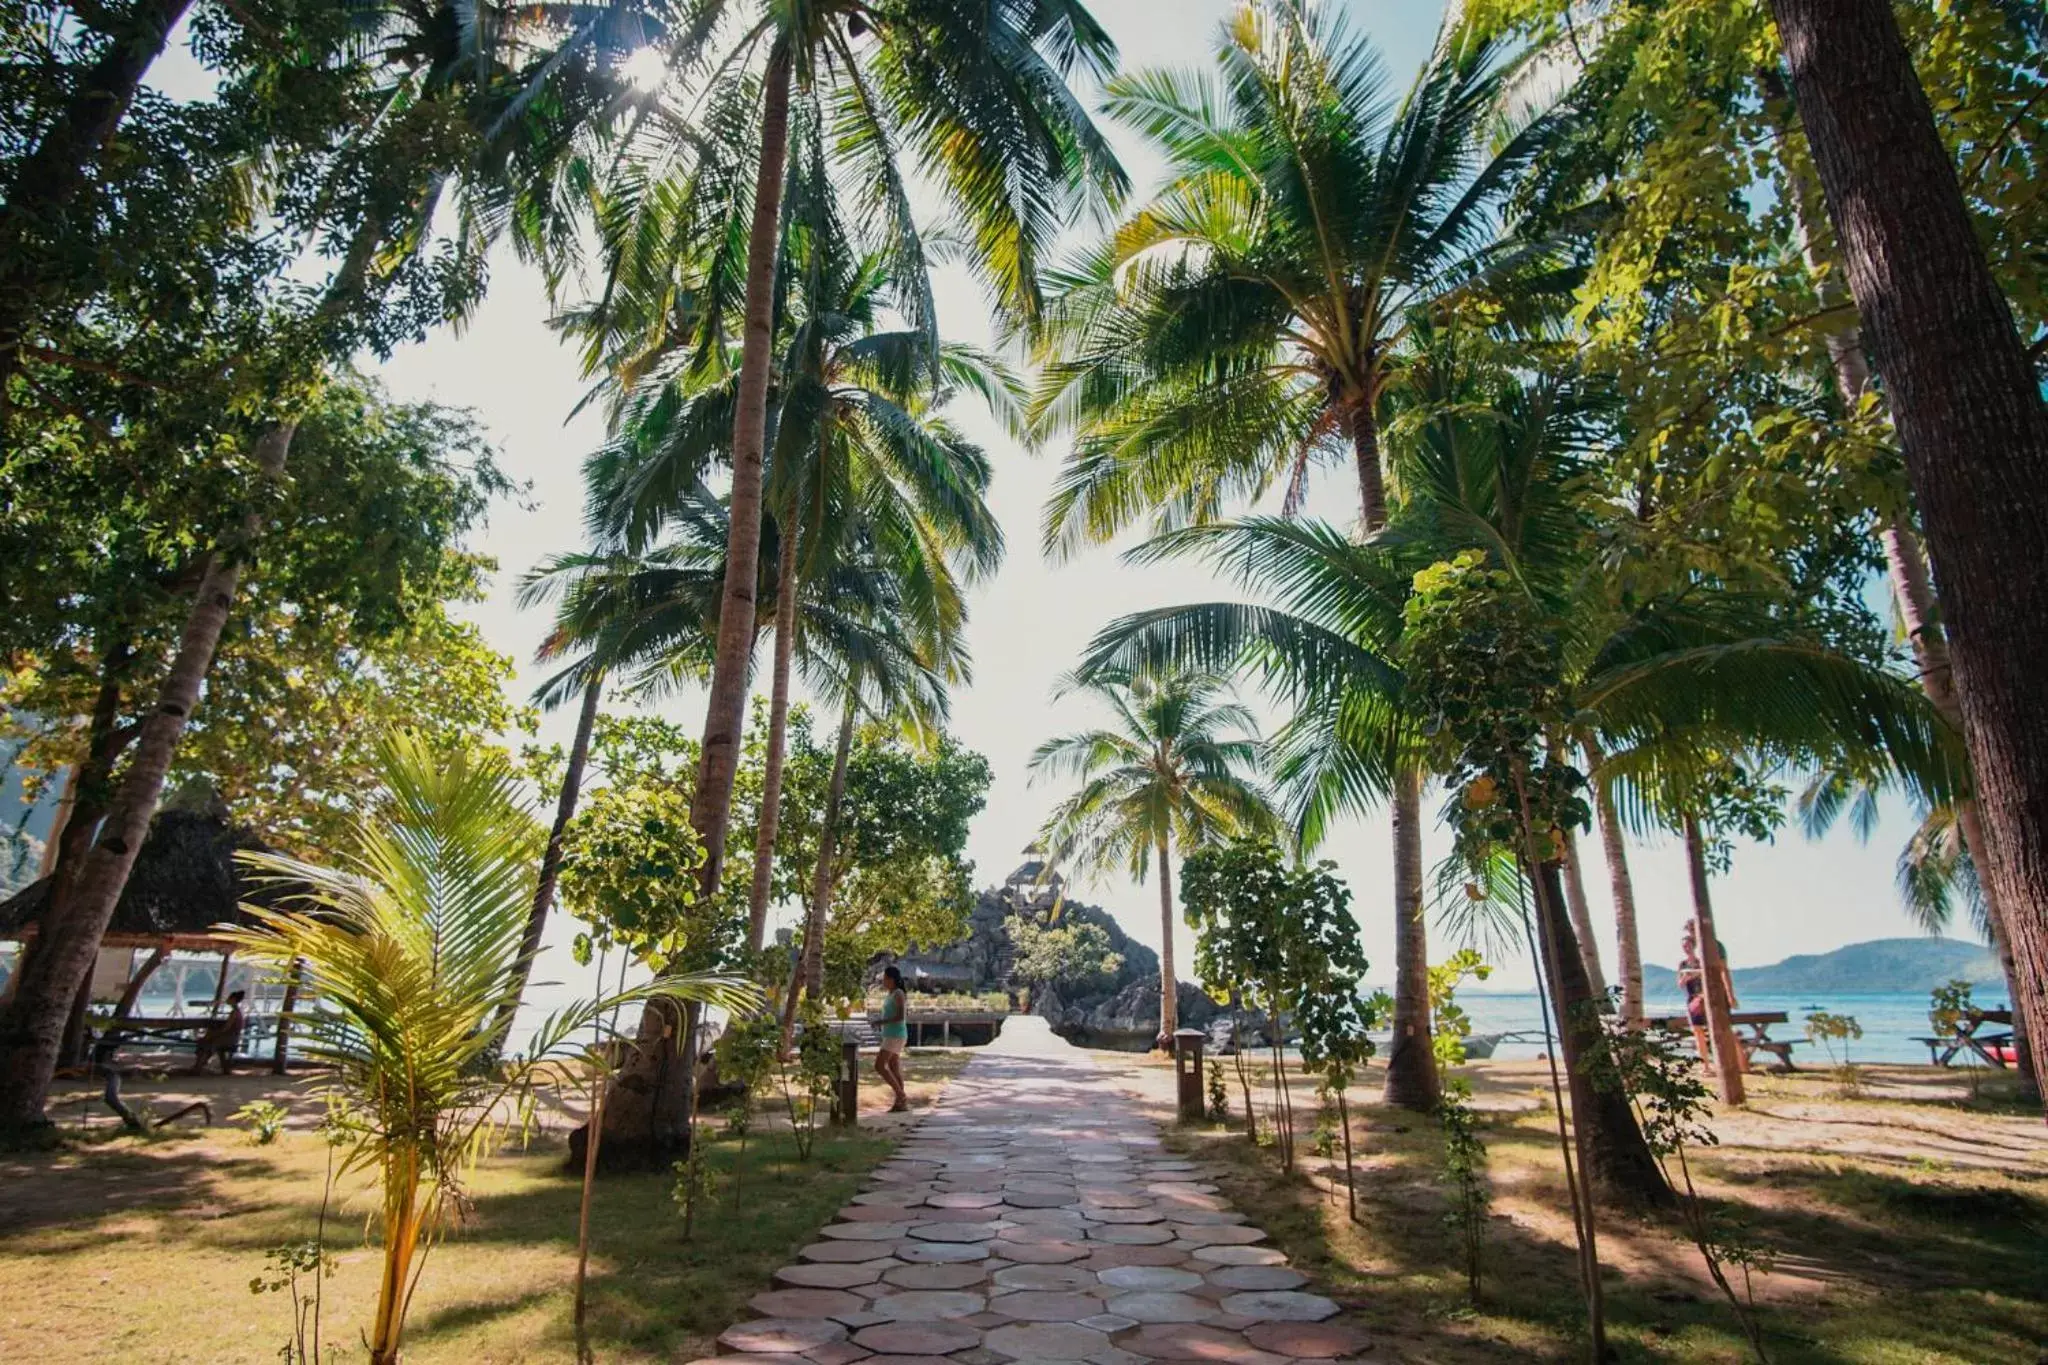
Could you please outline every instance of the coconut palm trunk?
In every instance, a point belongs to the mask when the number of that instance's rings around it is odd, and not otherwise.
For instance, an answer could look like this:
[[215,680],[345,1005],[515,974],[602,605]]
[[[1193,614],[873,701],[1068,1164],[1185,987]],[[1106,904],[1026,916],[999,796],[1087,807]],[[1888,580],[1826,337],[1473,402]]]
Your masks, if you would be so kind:
[[1633,1208],[1665,1207],[1672,1201],[1671,1191],[1638,1126],[1627,1095],[1619,1085],[1600,1082],[1598,1060],[1607,1045],[1594,997],[1565,907],[1560,863],[1541,863],[1534,878],[1534,903],[1545,970],[1550,979],[1570,1095],[1572,1123],[1585,1181],[1595,1194],[1613,1204]]
[[757,577],[763,506],[763,478],[768,390],[773,357],[774,278],[779,248],[783,181],[787,157],[793,61],[788,40],[779,37],[771,50],[764,83],[761,140],[749,241],[742,348],[733,439],[727,559],[703,741],[690,818],[706,853],[699,880],[707,898],[720,887],[747,700],[751,654],[755,642]]
[[2039,630],[2038,606],[2048,595],[2048,403],[1988,263],[1891,8],[1884,0],[1772,0],[1796,100],[1836,231],[1849,282],[1885,386],[1930,551],[1949,639],[1986,844],[1980,878],[2004,915],[2018,974],[2015,1004],[2029,1021],[2037,1083],[2048,1060],[2048,840],[2048,711],[2039,684],[2048,673],[2048,636]]
[[782,1020],[781,1049],[786,1055],[794,1039],[796,1008],[800,988],[818,1000],[823,992],[823,951],[836,875],[837,844],[852,739],[858,712],[857,691],[849,691],[838,736],[824,814],[799,967],[793,977]]
[[[546,844],[523,943],[519,972],[522,993],[542,944],[546,922],[553,903],[563,857],[567,829],[575,814],[604,683],[602,673],[596,673],[586,685],[549,836]],[[501,1046],[511,1027],[517,1007],[516,998],[501,1013],[496,1026]]]
[[1397,779],[1391,803],[1394,851],[1395,987],[1393,1030],[1383,1091],[1384,1102],[1426,1112],[1438,1102],[1440,1084],[1435,1060],[1428,994],[1427,928],[1423,913],[1423,861],[1421,843],[1421,772],[1404,772]]
[[1388,515],[1384,476],[1381,465],[1379,433],[1373,399],[1368,396],[1355,402],[1351,409],[1351,430],[1354,460],[1359,486],[1362,528],[1368,536],[1385,526]]
[[420,1190],[423,1174],[418,1152],[405,1152],[397,1155],[386,1167],[383,1176],[382,1259],[376,1308],[367,1341],[371,1365],[399,1365],[407,1302],[413,1289],[414,1267],[423,1226],[420,1205]]
[[779,829],[779,803],[784,774],[797,598],[797,539],[793,516],[782,524],[779,551],[769,729],[763,776],[763,787],[749,904],[748,944],[750,952],[759,952],[763,945],[773,878],[775,844]]
[[[1888,575],[1925,693],[1941,717],[1961,733],[1965,725],[1946,634],[1941,623],[1936,595],[1920,541],[1910,526],[1893,516],[1880,523],[1879,536]],[[1836,262],[1829,261],[1822,245],[1820,193],[1810,179],[1788,164],[1792,204],[1801,251],[1823,310],[1847,308],[1851,321],[1828,332],[1825,339],[1838,394],[1847,410],[1854,412],[1876,389],[1861,329]],[[2023,1095],[2037,1101],[2040,1097],[2015,961],[2009,946],[2005,915],[1987,876],[1978,884],[2014,1014],[2013,1032]],[[1982,868],[1988,845],[1975,800],[1957,802],[1957,826],[1974,867]],[[1781,105],[1790,99],[1776,71],[1767,69],[1762,78],[1768,94]],[[1783,141],[1787,131],[1780,125],[1777,136]]]
[[1628,1023],[1641,1023],[1645,1014],[1642,958],[1633,885],[1628,862],[1625,834],[1611,795],[1597,778],[1606,757],[1597,741],[1589,736],[1581,741],[1592,785],[1596,817],[1608,871],[1616,924],[1617,958],[1621,984],[1621,1017]]
[[63,278],[33,245],[37,232],[58,221],[91,181],[94,165],[110,144],[149,71],[166,46],[170,34],[189,8],[192,0],[142,0],[122,11],[102,53],[80,73],[66,106],[18,166],[0,214],[0,414],[4,414],[11,379],[19,364],[19,351],[38,312],[52,303],[50,280]]
[[1611,998],[1599,954],[1583,874],[1577,838],[1573,830],[1563,830],[1562,872],[1568,911],[1578,940],[1583,964],[1596,998],[1604,1002]]
[[[150,715],[142,722],[129,763],[107,815],[60,908],[52,904],[33,954],[21,966],[22,981],[0,1022],[0,1129],[21,1129],[45,1125],[44,1110],[72,1000],[89,978],[99,947],[154,815],[176,747],[199,696],[232,607],[248,545],[261,529],[261,514],[253,510],[244,518],[240,543],[209,552],[177,650]],[[283,424],[268,427],[254,444],[257,477],[268,481],[282,474],[295,426]]]
[[1161,923],[1160,973],[1161,1001],[1156,1045],[1163,1050],[1172,1051],[1174,1034],[1178,1028],[1177,1001],[1178,986],[1174,952],[1175,911],[1170,836],[1162,832],[1157,842],[1156,853],[1158,857]]
[[[1394,867],[1395,977],[1393,1036],[1383,1090],[1383,1101],[1418,1111],[1431,1110],[1439,1099],[1440,1081],[1435,1062],[1428,992],[1428,938],[1423,906],[1422,798],[1423,776],[1419,770],[1398,776],[1390,801]],[[1362,530],[1369,536],[1384,528],[1387,518],[1387,502],[1376,418],[1370,398],[1354,404],[1351,413],[1353,451],[1359,486]]]
[[1744,1074],[1747,1069],[1746,1054],[1737,1041],[1730,1017],[1731,1006],[1726,990],[1727,970],[1714,922],[1703,836],[1696,819],[1686,816],[1683,831],[1695,917],[1704,998],[1708,1020],[1708,1034],[1713,1052],[1713,1064],[1721,1102],[1735,1106],[1746,1102]]

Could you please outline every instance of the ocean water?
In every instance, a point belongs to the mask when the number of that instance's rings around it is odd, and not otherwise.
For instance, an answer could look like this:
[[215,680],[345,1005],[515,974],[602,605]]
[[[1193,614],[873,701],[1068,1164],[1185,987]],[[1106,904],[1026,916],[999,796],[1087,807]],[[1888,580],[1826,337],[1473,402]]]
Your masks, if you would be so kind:
[[[1924,993],[1821,993],[1804,995],[1744,994],[1736,1012],[1782,1011],[1790,1017],[1787,1024],[1770,1026],[1769,1033],[1773,1039],[1804,1039],[1805,1016],[1819,1011],[1854,1017],[1863,1029],[1863,1038],[1847,1043],[1849,1059],[1857,1062],[1928,1063],[1928,1049],[1915,1038],[1933,1035],[1928,1015],[1929,997]],[[1474,1033],[1542,1032],[1541,1009],[1536,993],[1469,993],[1460,993],[1458,1002],[1472,1018]],[[1544,1051],[1541,1042],[1503,1041],[1494,1055],[1501,1059],[1532,1058]],[[1651,997],[1645,1004],[1650,1015],[1683,1015],[1683,997]],[[1795,1060],[1802,1066],[1827,1064],[1827,1052],[1819,1043],[1795,1049]],[[1981,1008],[2001,1008],[2007,1005],[2002,993],[1980,990],[1974,1003]],[[2002,1026],[1986,1025],[1986,1033],[2006,1032]]]

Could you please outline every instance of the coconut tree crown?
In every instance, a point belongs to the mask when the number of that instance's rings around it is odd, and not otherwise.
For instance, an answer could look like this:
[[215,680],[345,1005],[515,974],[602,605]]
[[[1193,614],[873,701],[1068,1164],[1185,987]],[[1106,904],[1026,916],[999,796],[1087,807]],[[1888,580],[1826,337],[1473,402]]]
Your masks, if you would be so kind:
[[1047,551],[1065,555],[1141,519],[1162,527],[1213,518],[1286,478],[1296,497],[1308,466],[1347,453],[1356,461],[1365,526],[1375,530],[1385,517],[1376,406],[1392,380],[1411,318],[1470,279],[1498,221],[1493,208],[1550,129],[1540,118],[1495,142],[1505,71],[1500,49],[1449,28],[1404,98],[1391,95],[1377,52],[1329,5],[1272,0],[1244,5],[1224,27],[1214,70],[1135,72],[1110,83],[1107,110],[1146,135],[1168,160],[1168,184],[1104,243],[1059,271],[1045,332],[1045,369],[1031,415],[1042,432],[1072,428],[1078,435],[1044,518]]

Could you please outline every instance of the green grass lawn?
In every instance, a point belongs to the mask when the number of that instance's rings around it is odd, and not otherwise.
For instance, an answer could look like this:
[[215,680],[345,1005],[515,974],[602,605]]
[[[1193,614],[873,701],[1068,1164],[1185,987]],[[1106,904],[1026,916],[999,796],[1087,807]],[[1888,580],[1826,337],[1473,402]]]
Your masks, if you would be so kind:
[[[98,1135],[49,1152],[0,1158],[0,1360],[156,1365],[274,1361],[291,1328],[284,1296],[251,1294],[269,1248],[312,1236],[323,1183],[324,1146],[311,1133],[290,1130],[269,1146],[253,1146],[235,1129],[173,1131],[150,1139]],[[737,1142],[722,1136],[708,1145],[716,1189],[687,1239],[669,1174],[606,1177],[594,1197],[589,1320],[597,1359],[622,1365],[685,1360],[710,1352],[712,1340],[857,1188],[863,1175],[893,1147],[898,1128],[869,1127],[855,1132],[824,1130],[809,1162],[798,1161],[788,1134],[756,1131],[741,1170]],[[564,1146],[558,1135],[484,1161],[468,1189],[474,1203],[465,1222],[430,1253],[409,1320],[406,1360],[490,1365],[573,1360],[570,1314],[580,1182],[564,1170]],[[326,1337],[342,1362],[366,1359],[357,1331],[371,1316],[378,1262],[359,1180],[330,1225],[329,1244],[342,1263],[325,1290]],[[967,1059],[957,1052],[921,1052],[910,1061],[913,1098],[922,1106]],[[870,1088],[863,1100],[879,1106],[886,1097]]]

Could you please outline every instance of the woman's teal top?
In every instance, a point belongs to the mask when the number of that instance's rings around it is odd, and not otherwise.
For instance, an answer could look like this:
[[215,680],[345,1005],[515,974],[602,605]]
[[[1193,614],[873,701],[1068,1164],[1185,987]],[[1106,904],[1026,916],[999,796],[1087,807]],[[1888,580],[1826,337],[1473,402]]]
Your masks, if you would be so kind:
[[884,1039],[907,1039],[906,1006],[906,995],[901,989],[890,993],[885,1004],[883,1018],[879,1026],[879,1035]]

